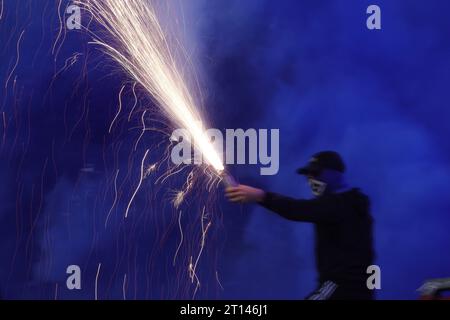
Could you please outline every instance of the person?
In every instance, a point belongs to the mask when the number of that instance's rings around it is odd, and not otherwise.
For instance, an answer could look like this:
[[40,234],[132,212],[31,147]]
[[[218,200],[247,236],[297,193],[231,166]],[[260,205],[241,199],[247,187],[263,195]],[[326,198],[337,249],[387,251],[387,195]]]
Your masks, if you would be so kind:
[[310,199],[302,199],[298,200],[245,185],[240,185],[226,188],[226,195],[230,201],[243,203],[248,202],[257,203],[289,220],[313,223],[315,227],[316,255],[316,263],[319,276],[317,289],[305,298],[312,300],[370,300],[374,298],[373,291],[368,288],[367,283],[368,276],[367,269],[373,262],[374,256],[372,231],[373,219],[370,213],[370,207],[369,198],[357,188],[349,188],[345,182],[344,175],[346,168],[341,156],[335,151],[323,151],[314,155],[307,165],[296,171],[306,177],[314,197]]

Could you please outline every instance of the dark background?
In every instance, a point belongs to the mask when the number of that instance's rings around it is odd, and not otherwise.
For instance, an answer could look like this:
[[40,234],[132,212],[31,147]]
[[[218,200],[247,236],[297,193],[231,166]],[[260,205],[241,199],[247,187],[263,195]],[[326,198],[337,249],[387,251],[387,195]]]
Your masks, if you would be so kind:
[[[305,181],[294,173],[296,167],[307,161],[312,153],[324,149],[333,149],[342,153],[348,165],[348,180],[371,196],[375,227],[377,261],[382,273],[382,289],[377,293],[381,299],[414,299],[419,295],[416,290],[426,278],[450,277],[449,234],[450,129],[448,108],[450,71],[450,3],[444,0],[414,1],[283,0],[207,1],[183,1],[190,48],[194,49],[202,76],[205,109],[212,126],[219,128],[280,128],[280,172],[274,176],[259,177],[259,166],[231,166],[231,170],[240,181],[294,196],[310,197]],[[120,118],[111,134],[108,130],[117,110],[118,93],[123,83],[127,84],[124,96],[124,110],[131,110],[134,100],[126,75],[97,49],[86,43],[92,38],[80,31],[63,32],[59,39],[58,1],[24,1],[6,0],[0,26],[0,104],[2,112],[0,166],[0,288],[2,298],[65,299],[93,299],[95,279],[99,262],[98,299],[122,299],[124,290],[124,275],[128,274],[125,288],[126,298],[190,298],[196,285],[191,284],[185,267],[191,252],[198,252],[198,207],[190,206],[182,219],[193,235],[188,240],[179,264],[174,267],[172,261],[179,237],[175,212],[164,204],[172,187],[162,186],[156,191],[150,178],[144,185],[145,195],[138,195],[127,221],[123,221],[123,212],[139,178],[139,165],[146,147],[141,145],[133,152],[133,145],[140,132],[140,115],[148,100],[141,91],[137,116],[130,121]],[[299,299],[313,289],[316,278],[313,251],[313,231],[311,225],[288,222],[255,206],[240,207],[226,203],[219,188],[213,229],[197,272],[202,282],[196,297],[205,298]],[[82,290],[68,291],[65,286],[66,266],[78,264],[82,270]],[[382,12],[382,31],[369,31],[366,27],[366,7],[371,4],[380,5]],[[114,199],[114,179],[117,173],[119,197],[108,227],[103,226]],[[148,133],[143,144],[153,145],[163,137]],[[161,157],[156,148],[148,161]],[[63,1],[59,10],[63,13],[67,2]],[[17,44],[23,29],[23,35],[17,52]],[[193,198],[201,197],[201,188]]]

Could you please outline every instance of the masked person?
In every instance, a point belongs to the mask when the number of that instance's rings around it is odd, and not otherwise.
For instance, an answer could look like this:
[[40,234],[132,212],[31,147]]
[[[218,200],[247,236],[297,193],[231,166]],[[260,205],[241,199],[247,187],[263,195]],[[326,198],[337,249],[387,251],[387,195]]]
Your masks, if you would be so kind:
[[230,201],[237,202],[255,202],[287,219],[294,221],[309,222],[315,224],[316,258],[316,263],[319,275],[319,284],[317,289],[306,298],[312,300],[342,300],[346,299],[357,300],[361,299],[368,300],[373,299],[373,292],[367,288],[367,268],[373,264],[374,256],[372,234],[372,218],[370,212],[369,198],[356,188],[349,188],[344,180],[345,164],[338,153],[331,151],[324,151],[314,155],[306,166],[296,171],[306,177],[314,196],[312,199],[299,200],[244,185],[226,188],[226,194]]

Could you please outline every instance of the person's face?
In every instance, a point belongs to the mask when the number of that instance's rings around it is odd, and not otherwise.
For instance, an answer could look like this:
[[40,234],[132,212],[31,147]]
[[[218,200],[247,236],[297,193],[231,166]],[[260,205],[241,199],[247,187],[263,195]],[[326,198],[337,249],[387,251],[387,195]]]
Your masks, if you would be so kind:
[[314,196],[316,196],[316,197],[321,195],[324,193],[327,186],[327,184],[319,179],[318,177],[312,175],[308,175],[310,176],[307,176],[308,183]]

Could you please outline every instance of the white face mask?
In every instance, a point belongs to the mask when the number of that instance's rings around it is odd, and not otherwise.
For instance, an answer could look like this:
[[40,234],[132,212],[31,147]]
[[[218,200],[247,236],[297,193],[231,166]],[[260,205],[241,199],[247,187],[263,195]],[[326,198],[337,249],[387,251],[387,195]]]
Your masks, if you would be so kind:
[[327,184],[326,183],[319,180],[317,180],[313,178],[308,178],[308,183],[311,189],[314,196],[319,196],[323,194],[327,186]]

